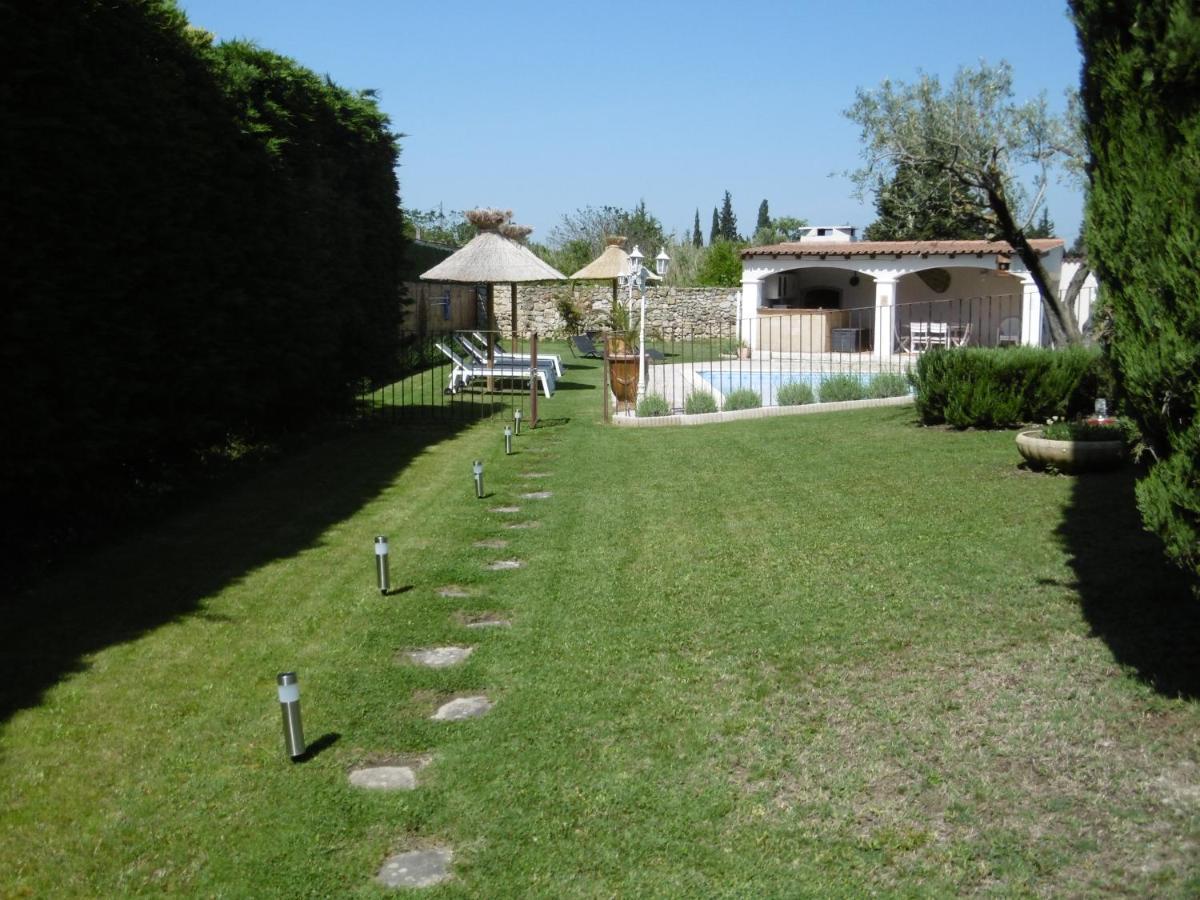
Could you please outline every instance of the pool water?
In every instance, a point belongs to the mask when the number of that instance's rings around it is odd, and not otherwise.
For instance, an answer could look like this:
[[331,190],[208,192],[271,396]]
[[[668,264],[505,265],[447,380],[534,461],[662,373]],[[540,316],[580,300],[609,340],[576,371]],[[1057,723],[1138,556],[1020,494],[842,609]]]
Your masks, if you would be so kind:
[[820,385],[829,377],[847,375],[857,379],[866,387],[875,373],[859,372],[781,372],[697,371],[698,375],[714,390],[724,395],[738,389],[749,389],[759,393],[764,407],[777,405],[776,393],[782,385],[795,382],[805,383],[811,386],[820,401]]

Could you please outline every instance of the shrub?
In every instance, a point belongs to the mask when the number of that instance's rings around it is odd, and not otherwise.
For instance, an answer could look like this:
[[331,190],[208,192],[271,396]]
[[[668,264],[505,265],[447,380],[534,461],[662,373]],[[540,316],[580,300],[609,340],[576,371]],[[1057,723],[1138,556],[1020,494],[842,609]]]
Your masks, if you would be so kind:
[[1046,425],[1042,430],[1042,437],[1049,440],[1074,441],[1090,442],[1095,441],[1116,441],[1125,439],[1125,431],[1120,424],[1104,425],[1097,425],[1084,422],[1071,422],[1059,421]]
[[1091,410],[1103,369],[1098,350],[1078,347],[1057,350],[1029,347],[1006,349],[970,348],[934,351],[923,355],[909,377],[915,389],[918,413],[925,424],[946,423],[958,428],[975,427],[987,428],[1010,427],[1025,422],[1064,417]]
[[577,335],[582,332],[586,310],[583,304],[567,293],[559,293],[554,295],[555,307],[563,323],[562,329],[568,335]]
[[844,374],[837,374],[822,381],[819,390],[821,402],[831,402],[860,400],[866,398],[866,390],[860,379],[854,375]]
[[787,406],[811,404],[815,402],[815,392],[809,383],[792,381],[782,384],[776,394],[777,405]]
[[1096,0],[1071,0],[1085,58],[1081,91],[1091,162],[1091,181],[1085,221],[1089,256],[1104,288],[1111,327],[1106,347],[1120,390],[1119,398],[1125,412],[1134,419],[1155,461],[1137,487],[1138,505],[1146,526],[1162,538],[1170,557],[1200,574],[1200,270],[1194,262],[1200,253],[1200,168],[1194,163],[1200,150],[1200,69],[1196,64],[1196,49],[1200,42],[1200,19],[1192,2],[1133,2],[1113,4]]
[[724,410],[729,411],[758,408],[762,405],[761,396],[758,392],[747,388],[741,388],[726,394]]
[[909,393],[909,381],[905,376],[897,373],[878,373],[871,378],[866,388],[867,398],[883,398],[904,396]]
[[637,409],[637,415],[640,417],[651,417],[668,415],[670,412],[670,408],[664,396],[660,394],[647,394],[639,403]]
[[703,391],[698,391],[689,395],[685,402],[685,413],[690,414],[700,414],[717,412],[718,408],[715,399],[711,393]]

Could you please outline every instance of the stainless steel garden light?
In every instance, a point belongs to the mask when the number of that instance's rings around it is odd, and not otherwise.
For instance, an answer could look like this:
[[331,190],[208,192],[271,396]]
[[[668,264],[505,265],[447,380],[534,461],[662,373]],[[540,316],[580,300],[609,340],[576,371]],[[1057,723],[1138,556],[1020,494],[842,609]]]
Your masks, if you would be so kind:
[[473,469],[476,495],[477,499],[482,499],[484,495],[483,478],[483,462],[476,459],[473,463]]
[[390,588],[389,565],[389,551],[388,540],[386,536],[376,536],[374,540],[374,547],[377,566],[378,585],[380,593],[386,595]]
[[515,434],[520,435],[522,414],[520,409],[515,409],[514,414]]
[[504,430],[505,452],[506,455],[512,455],[512,444],[513,430],[511,426],[505,426]]
[[284,672],[277,676],[278,693],[282,714],[285,747],[293,762],[305,753],[305,744],[302,725],[300,703],[300,692],[297,673],[293,672]]

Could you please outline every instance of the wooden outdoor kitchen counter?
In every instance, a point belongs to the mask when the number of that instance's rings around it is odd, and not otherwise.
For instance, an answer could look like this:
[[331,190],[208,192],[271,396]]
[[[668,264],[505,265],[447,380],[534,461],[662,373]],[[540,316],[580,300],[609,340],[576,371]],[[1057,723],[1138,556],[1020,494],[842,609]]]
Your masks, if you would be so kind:
[[758,316],[758,337],[757,346],[765,350],[780,352],[826,353],[832,350],[832,329],[846,327],[849,323],[849,311],[838,309],[770,308],[760,308]]

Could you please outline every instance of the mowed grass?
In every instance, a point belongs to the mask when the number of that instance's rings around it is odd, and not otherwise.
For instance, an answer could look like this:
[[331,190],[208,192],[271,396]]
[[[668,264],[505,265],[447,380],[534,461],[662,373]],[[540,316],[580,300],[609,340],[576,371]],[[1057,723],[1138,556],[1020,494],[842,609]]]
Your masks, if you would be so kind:
[[[87,643],[82,659],[62,658],[60,677],[8,719],[0,736],[0,891],[9,896],[378,896],[371,877],[391,851],[441,844],[455,848],[454,879],[427,896],[767,896],[1111,894],[1184,896],[1199,891],[1200,793],[1193,601],[1130,522],[1127,477],[1059,478],[1019,470],[1011,433],[962,433],[918,428],[908,407],[670,429],[602,427],[596,365],[577,361],[543,411],[548,426],[517,438],[515,456],[504,458],[499,419],[455,431],[377,429],[330,441],[142,535],[84,558],[17,598],[63,635],[73,613],[113,637]],[[300,672],[307,737],[323,749],[295,765],[284,757],[273,676],[290,668]],[[413,754],[433,756],[415,793],[371,794],[346,785],[349,768]],[[404,649],[450,644],[477,647],[464,666],[434,671],[403,663]],[[487,717],[457,724],[428,720],[441,701],[479,692],[497,702]],[[393,596],[374,589],[373,535],[391,536]],[[491,611],[510,617],[512,629],[465,630],[463,617]],[[474,499],[469,462],[483,458],[488,499]],[[487,572],[488,561],[520,558],[518,571]],[[445,584],[469,590],[462,600],[438,596]],[[491,537],[512,542],[501,550],[472,546]],[[22,652],[54,654],[31,636]]]

